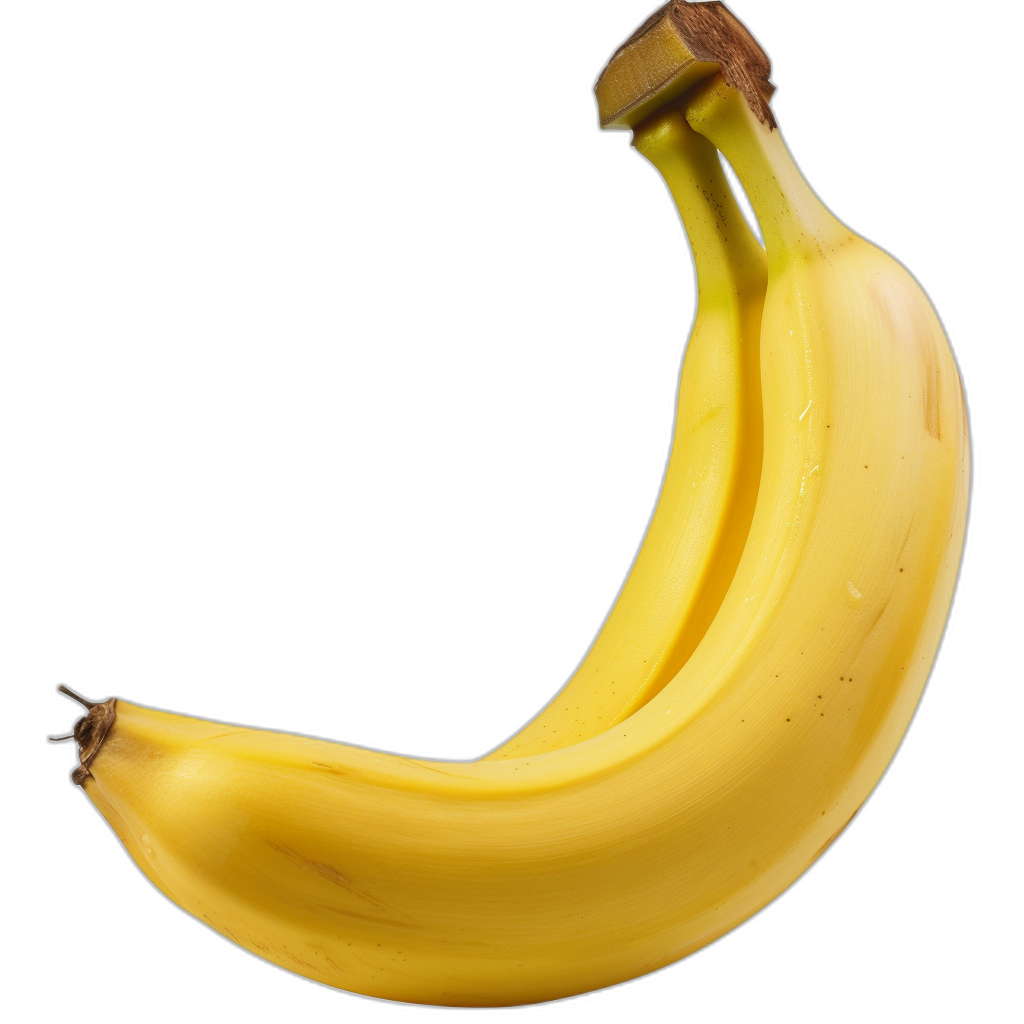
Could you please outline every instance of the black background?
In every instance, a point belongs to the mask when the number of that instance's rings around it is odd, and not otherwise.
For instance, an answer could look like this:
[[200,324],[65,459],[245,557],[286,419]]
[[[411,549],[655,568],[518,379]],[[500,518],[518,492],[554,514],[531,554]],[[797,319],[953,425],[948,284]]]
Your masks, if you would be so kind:
[[[193,922],[151,889],[69,779],[72,748],[44,749],[41,736],[70,726],[76,711],[52,691],[62,681],[95,699],[111,695],[197,716],[310,733],[420,756],[466,759],[488,752],[541,707],[579,663],[625,577],[656,499],[668,452],[678,371],[696,300],[687,245],[666,188],[621,133],[599,133],[591,87],[606,58],[650,10],[645,2],[476,8],[465,23],[435,10],[383,8],[352,26],[263,24],[138,27],[79,26],[90,44],[45,103],[61,175],[47,197],[45,265],[50,283],[22,393],[32,411],[26,426],[30,639],[40,704],[31,756],[45,814],[36,826],[48,946],[69,951],[83,942],[73,915],[88,883],[117,897],[88,929],[88,954],[177,1013],[192,1010],[198,992],[217,992],[238,1011],[412,1012],[324,989],[267,966]],[[871,1005],[913,970],[929,970],[970,933],[976,910],[969,877],[975,750],[962,714],[977,610],[981,488],[976,486],[971,537],[949,629],[921,710],[891,770],[847,835],[791,892],[734,934],[669,971],[574,1002],[589,1013],[665,997],[719,1000],[734,1012],[765,1005],[798,1012],[810,986],[835,994],[836,1006]],[[838,216],[904,261],[934,299],[962,367],[969,402],[985,389],[972,292],[983,274],[972,147],[955,89],[936,90],[935,51],[948,43],[946,26],[911,24],[843,6],[732,3],[773,58],[777,120],[806,176]],[[653,301],[666,327],[648,333]],[[972,406],[976,455],[985,432]],[[57,971],[55,991],[75,980]]]

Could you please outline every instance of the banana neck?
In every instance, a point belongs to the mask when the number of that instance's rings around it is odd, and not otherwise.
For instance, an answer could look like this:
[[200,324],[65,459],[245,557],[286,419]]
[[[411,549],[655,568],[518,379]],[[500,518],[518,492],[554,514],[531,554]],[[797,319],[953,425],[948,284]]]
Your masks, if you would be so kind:
[[760,223],[770,264],[807,252],[819,252],[848,238],[851,233],[822,203],[800,172],[778,130],[761,122],[739,92],[719,80],[695,94],[686,107],[686,119],[693,128],[721,150],[735,170],[746,191]]
[[635,127],[633,146],[652,163],[665,179],[684,224],[695,262],[699,295],[736,291],[763,282],[765,261],[764,251],[750,230],[732,195],[715,147],[688,125],[681,110],[662,109]]

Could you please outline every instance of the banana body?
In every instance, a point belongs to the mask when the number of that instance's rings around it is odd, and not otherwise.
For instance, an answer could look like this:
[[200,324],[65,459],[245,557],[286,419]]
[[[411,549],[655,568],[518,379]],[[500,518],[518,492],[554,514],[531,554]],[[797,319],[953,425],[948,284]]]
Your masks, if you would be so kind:
[[759,338],[764,454],[755,506],[739,559],[712,622],[673,676],[623,720],[560,749],[468,763],[418,760],[319,739],[207,722],[111,701],[75,728],[85,756],[76,777],[150,880],[173,901],[230,940],[286,969],[353,992],[442,1006],[507,1006],[558,998],[627,980],[673,963],[736,927],[793,883],[839,835],[885,772],[918,705],[941,640],[965,540],[971,467],[967,409],[955,362],[933,306],[905,268],[831,217],[801,177],[779,136],[757,120],[738,94],[719,79],[681,98],[675,116],[636,129],[651,154],[686,122],[723,150],[750,196],[768,244],[768,278]]
[[966,418],[959,377],[940,324],[920,288],[900,265],[838,224],[800,178],[777,134],[757,122],[732,90],[718,83],[684,110],[691,124],[726,152],[752,199],[767,240],[769,275],[761,332],[763,470],[746,544],[714,620],[671,680],[625,720],[566,749],[468,764],[417,760],[296,736],[226,726],[117,703],[114,724],[85,771],[84,788],[144,871],[171,899],[239,944],[284,967],[331,985],[391,999],[454,1005],[505,1005],[557,998],[634,977],[686,956],[745,919],[801,875],[853,816],[886,768],[910,720],[934,657],[953,592],[966,516],[968,460]]
[[763,433],[759,375],[759,334],[767,277],[766,254],[748,228],[728,186],[715,147],[691,129],[680,111],[665,111],[634,134],[634,145],[657,167],[669,185],[690,239],[698,279],[698,306],[681,373],[673,444],[661,494],[642,546],[620,594],[590,651],[565,687],[539,715],[487,757],[492,758],[524,757],[581,742],[626,718],[668,684],[695,649],[716,614],[736,570],[750,527],[760,477]]

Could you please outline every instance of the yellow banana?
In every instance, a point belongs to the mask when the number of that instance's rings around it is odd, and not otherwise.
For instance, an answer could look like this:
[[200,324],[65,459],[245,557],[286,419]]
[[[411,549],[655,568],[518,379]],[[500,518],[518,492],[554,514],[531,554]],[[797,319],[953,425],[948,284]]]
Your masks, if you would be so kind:
[[689,127],[680,111],[663,111],[634,134],[633,145],[655,165],[669,185],[687,231],[697,271],[698,308],[682,368],[673,445],[659,501],[642,546],[619,597],[586,658],[558,696],[522,730],[490,754],[490,758],[523,757],[577,743],[623,720],[662,689],[691,655],[713,619],[733,577],[747,537],[760,479],[762,424],[759,375],[759,333],[767,275],[765,253],[745,223],[725,179],[716,148]]
[[210,723],[113,701],[94,706],[75,730],[83,757],[76,778],[150,878],[174,901],[244,947],[286,968],[338,987],[392,999],[458,1005],[502,1005],[556,998],[633,977],[683,957],[744,920],[798,877],[847,823],[881,776],[910,720],[933,660],[952,596],[964,531],[968,476],[967,422],[958,373],[940,324],[925,296],[903,267],[841,225],[819,202],[797,170],[770,118],[763,56],[734,20],[690,21],[671,3],[672,34],[654,19],[644,27],[662,61],[625,108],[658,118],[686,68],[721,68],[742,93],[719,78],[680,99],[687,120],[726,154],[749,192],[765,235],[769,270],[760,341],[764,442],[760,484],[746,545],[719,611],[693,653],[668,684],[623,722],[572,746],[525,757],[456,764],[420,760],[290,735]]

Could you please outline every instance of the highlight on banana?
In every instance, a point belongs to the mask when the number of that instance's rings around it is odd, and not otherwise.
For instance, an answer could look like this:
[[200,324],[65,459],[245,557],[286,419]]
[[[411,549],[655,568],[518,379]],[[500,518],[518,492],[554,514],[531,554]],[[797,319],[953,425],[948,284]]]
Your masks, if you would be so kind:
[[[856,234],[824,207],[793,162],[774,119],[769,60],[747,30],[722,4],[673,1],[651,16],[612,57],[595,86],[602,127],[632,129],[634,145],[665,179],[691,243],[698,278],[698,309],[682,368],[672,452],[656,512],[623,590],[581,667],[548,707],[498,750],[474,763],[444,763],[170,714],[115,699],[91,704],[74,731],[82,761],[73,776],[153,883],[177,904],[237,944],[284,968],[339,988],[393,1000],[474,1007],[552,1000],[633,978],[685,957],[747,919],[797,879],[842,831],[880,779],[909,724],[934,659],[952,598],[964,536],[969,484],[968,422],[959,374],[941,325],[923,290],[897,261]],[[733,166],[755,210],[765,245],[750,233],[723,174],[719,153]]]

